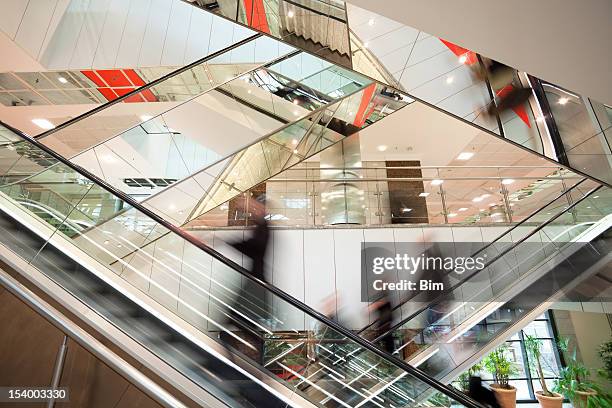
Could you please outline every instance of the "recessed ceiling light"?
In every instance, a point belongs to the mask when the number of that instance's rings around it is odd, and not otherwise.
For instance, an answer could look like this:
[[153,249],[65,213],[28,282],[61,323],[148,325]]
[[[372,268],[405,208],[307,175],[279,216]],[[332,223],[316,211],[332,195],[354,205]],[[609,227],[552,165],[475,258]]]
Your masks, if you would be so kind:
[[427,192],[423,192],[418,195],[420,197],[427,197],[430,193]]
[[68,82],[68,81],[65,77],[61,76],[59,76],[58,79],[59,82],[63,84],[69,83]]
[[152,117],[151,115],[141,115],[140,118],[141,121],[144,122],[148,121],[153,118]]
[[45,119],[32,119],[32,122],[39,127],[45,130],[47,130],[55,128],[55,127],[49,120]]
[[475,202],[479,202],[483,200],[484,198],[481,196],[477,196],[479,197],[475,197],[472,201]]
[[379,145],[378,147],[377,145],[377,150],[381,152],[383,152],[387,150],[388,146],[384,145]]
[[292,142],[293,145],[297,145],[298,144],[298,140],[297,139],[293,139]]
[[375,21],[372,17],[370,20],[369,18],[368,24],[369,26],[373,26],[375,23]]
[[441,185],[444,181],[440,179],[435,179],[431,181],[431,185]]
[[468,55],[464,54],[460,56],[458,60],[460,64],[464,64],[467,60],[467,56]]
[[369,43],[368,42],[364,42],[366,43],[363,43],[364,48],[368,48],[369,47]]
[[288,11],[287,15],[289,18],[293,18],[294,16],[294,12],[295,11],[292,10]]
[[454,81],[454,77],[452,76],[450,76],[446,78],[446,83],[448,84],[452,84]]
[[513,184],[516,181],[513,179],[503,179],[502,182],[502,184],[507,185]]
[[247,89],[247,93],[250,94],[253,92],[249,89],[248,91]]
[[569,100],[570,99],[566,97],[562,97],[558,99],[558,103],[562,105],[568,104],[567,103]]
[[296,150],[295,148],[293,151],[294,154],[297,154],[298,152],[297,148]]
[[463,207],[458,209],[459,212],[463,212],[469,209],[465,207]]
[[457,160],[468,160],[473,157],[474,153],[470,152],[462,152],[457,156]]

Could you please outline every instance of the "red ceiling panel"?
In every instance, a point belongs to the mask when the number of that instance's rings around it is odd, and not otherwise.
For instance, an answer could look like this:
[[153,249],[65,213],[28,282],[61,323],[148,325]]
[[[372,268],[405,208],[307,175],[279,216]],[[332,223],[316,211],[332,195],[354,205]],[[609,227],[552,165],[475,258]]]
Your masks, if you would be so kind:
[[96,86],[101,87],[107,86],[104,83],[96,73],[95,71],[88,70],[84,70],[80,72],[93,82]]
[[112,70],[96,70],[96,73],[111,87],[128,87],[132,85],[128,79],[123,73],[123,71],[118,69]]
[[98,88],[97,90],[109,101],[113,100],[117,98],[117,94],[110,88],[106,88],[102,87],[104,88]]
[[124,69],[123,71],[125,75],[126,75],[133,85],[138,87],[146,85],[145,84],[145,83],[137,73],[132,69]]

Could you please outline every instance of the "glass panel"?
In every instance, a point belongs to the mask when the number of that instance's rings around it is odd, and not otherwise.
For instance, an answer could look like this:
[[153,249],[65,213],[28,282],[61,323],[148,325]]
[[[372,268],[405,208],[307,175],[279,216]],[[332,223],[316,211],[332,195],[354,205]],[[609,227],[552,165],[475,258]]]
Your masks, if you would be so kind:
[[264,63],[287,54],[294,49],[267,37],[259,37],[180,73],[175,74],[150,88],[123,101],[124,103],[112,105],[103,110],[59,130],[42,139],[44,143],[66,157],[72,157],[121,133],[153,118],[197,97],[197,96],[234,79]]
[[[430,398],[430,387],[388,359],[371,351],[290,303],[176,235],[73,170],[57,163],[38,173],[3,186],[0,196],[3,209],[11,207],[12,215],[2,219],[19,224],[18,219],[27,223],[35,239],[10,242],[15,251],[23,244],[30,245],[30,251],[20,252],[35,267],[89,305],[112,323],[197,383],[219,397],[224,395],[256,402],[256,397],[248,392],[250,382],[242,382],[239,395],[232,381],[222,381],[228,373],[220,364],[202,358],[203,351],[192,342],[181,340],[184,331],[195,337],[202,336],[241,357],[299,395],[316,404],[336,403],[351,407],[375,405],[404,406]],[[150,312],[179,323],[177,332],[148,315]],[[23,232],[16,227],[12,229],[12,238],[22,238]],[[139,298],[138,305],[128,302],[128,298]],[[108,283],[121,288],[121,293],[111,288]],[[43,237],[44,246],[37,237]],[[2,234],[4,243],[8,235]]]

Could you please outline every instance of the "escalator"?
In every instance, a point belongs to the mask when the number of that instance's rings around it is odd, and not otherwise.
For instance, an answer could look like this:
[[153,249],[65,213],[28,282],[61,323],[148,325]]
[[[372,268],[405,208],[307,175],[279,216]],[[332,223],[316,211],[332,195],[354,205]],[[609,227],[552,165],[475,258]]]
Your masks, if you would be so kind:
[[372,338],[375,344],[390,335],[394,340],[394,354],[442,382],[450,382],[488,351],[508,338],[560,300],[586,301],[606,290],[605,286],[580,297],[571,297],[574,288],[592,279],[608,279],[612,245],[610,230],[612,220],[610,208],[610,189],[602,186],[594,186],[583,180],[495,240],[474,252],[472,256],[483,256],[488,259],[484,268],[451,282],[450,288],[420,307],[418,295],[395,306],[396,314],[404,316],[385,332],[372,334],[373,323],[360,331],[361,335]]
[[[2,181],[0,188],[0,209],[2,260],[9,265],[23,265],[60,286],[63,290],[49,295],[75,297],[91,313],[102,318],[149,352],[174,368],[176,375],[186,378],[226,406],[417,406],[432,406],[425,397],[436,391],[457,404],[473,408],[480,406],[459,392],[432,379],[419,370],[379,350],[366,341],[276,288],[252,277],[241,267],[160,218],[130,198],[116,191],[27,137],[3,128],[0,149]],[[43,213],[33,210],[31,189],[19,187],[43,184],[72,203],[67,208],[64,201],[46,201]],[[146,244],[164,239],[183,242],[181,259],[158,244],[152,248]],[[83,229],[62,227],[85,217],[97,226]],[[281,341],[284,333],[300,334],[304,341]],[[263,348],[268,339],[275,339],[275,348]],[[60,213],[63,218],[62,226],[55,223]],[[123,211],[121,217],[115,217],[116,211]]]

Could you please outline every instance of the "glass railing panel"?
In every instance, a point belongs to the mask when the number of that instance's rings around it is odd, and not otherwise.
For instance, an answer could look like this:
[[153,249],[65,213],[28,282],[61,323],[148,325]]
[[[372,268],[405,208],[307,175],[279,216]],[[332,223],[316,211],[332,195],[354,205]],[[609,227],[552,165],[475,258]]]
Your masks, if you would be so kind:
[[[497,337],[542,302],[549,300],[551,296],[566,293],[581,279],[581,274],[588,273],[587,269],[601,260],[601,255],[606,252],[605,245],[600,242],[594,244],[583,242],[573,242],[572,231],[577,225],[573,220],[572,214],[567,212],[547,225],[538,233],[544,244],[540,251],[545,253],[543,260],[557,254],[567,258],[579,254],[568,261],[554,266],[542,264],[540,275],[532,283],[521,292],[502,297],[497,309],[489,311],[483,320],[460,332],[452,329],[457,322],[461,323],[464,318],[455,316],[455,321],[450,317],[440,325],[449,328],[443,337],[436,338],[427,335],[417,340],[426,349],[431,346],[433,350],[438,350],[419,367],[438,379],[447,374],[464,361],[476,353],[488,342]],[[593,205],[594,198],[590,195],[575,207],[578,212]],[[478,310],[488,306],[487,299],[468,302],[469,307]],[[609,189],[600,189],[592,195],[600,194]],[[455,363],[448,366],[449,360]],[[602,220],[605,214],[600,214]],[[583,227],[582,232],[587,231]],[[497,291],[498,295],[503,292]]]
[[[292,150],[305,151],[306,145],[293,145],[289,142],[302,139],[297,135],[291,135],[291,131],[297,131],[296,127],[284,127],[289,123],[301,120],[311,112],[330,103],[343,94],[336,92],[332,95],[324,94],[298,82],[299,78],[282,77],[282,81],[278,81],[279,75],[266,68],[256,68],[199,96],[190,99],[155,117],[143,116],[147,120],[99,145],[72,158],[74,162],[86,168],[115,187],[130,194],[139,193],[153,195],[169,185],[188,176],[249,145],[265,135],[281,130],[272,137]],[[207,133],[205,138],[193,121],[192,117],[198,117],[207,122]],[[356,89],[366,87],[370,82],[360,77],[361,82],[352,82]],[[288,64],[294,64],[303,52],[283,59]],[[227,134],[239,135],[228,142],[223,136]],[[309,55],[310,59],[319,59]]]
[[[527,234],[535,227],[572,203],[572,193],[565,194],[563,200],[557,199],[568,189],[572,189],[578,181],[586,186],[575,193],[578,198],[588,188],[593,188],[596,184],[564,171],[562,176],[554,167],[532,168],[529,173],[542,174],[542,178],[531,178],[504,168],[476,167],[452,168],[430,168],[372,167],[336,169],[322,168],[319,162],[304,162],[274,176],[241,194],[242,197],[257,197],[265,192],[267,216],[271,225],[295,226],[312,225],[326,226],[349,222],[354,225],[423,224],[457,224],[466,225],[500,223],[504,225],[525,221],[527,225],[513,232],[513,239],[520,239],[520,233]],[[237,201],[227,187],[223,190],[230,199],[219,201],[185,228],[209,228],[248,224],[248,211],[235,214]],[[401,177],[397,174],[410,175],[409,171],[420,177]],[[361,166],[371,166],[374,162],[363,162]],[[542,212],[542,202],[549,203]],[[348,217],[349,212],[355,216]]]
[[[440,296],[427,308],[417,314],[396,330],[403,341],[396,346],[402,350],[408,348],[412,341],[420,345],[414,352],[413,357],[418,358],[418,352],[431,346],[435,347],[435,357],[431,357],[428,365],[420,366],[439,369],[443,366],[442,362],[451,358],[458,364],[462,362],[461,355],[471,356],[479,348],[499,333],[501,329],[527,313],[529,308],[501,307],[497,310],[489,310],[490,318],[506,324],[497,328],[493,325],[483,331],[483,326],[474,325],[466,331],[462,329],[473,315],[491,306],[493,301],[505,302],[511,300],[505,295],[512,286],[543,266],[552,257],[567,249],[572,250],[576,238],[593,226],[593,222],[587,224],[576,220],[576,214],[587,210],[590,215],[596,198],[608,193],[610,189],[599,189],[584,198],[590,191],[583,194],[579,203],[570,210],[561,210],[554,219],[526,239],[520,234],[522,240],[509,251],[512,240],[497,241],[485,247],[483,253],[489,254],[486,268],[465,278],[458,287]],[[597,221],[604,220],[608,213],[598,212]],[[425,370],[436,377],[440,372]],[[580,192],[576,191],[572,199],[576,199]],[[532,307],[538,303],[534,300]],[[448,367],[443,373],[449,372]]]
[[[40,63],[31,67],[41,67],[39,72],[14,72],[1,74],[5,79],[0,95],[0,102],[15,113],[4,118],[10,124],[32,135],[40,134],[44,130],[30,121],[31,116],[19,114],[20,107],[30,105],[53,106],[63,112],[51,115],[45,118],[54,125],[64,122],[68,111],[74,117],[114,100],[179,68],[223,49],[256,34],[256,32],[201,10],[195,9],[185,2],[175,0],[163,3],[133,7],[116,7],[110,3],[84,5],[72,3],[48,13],[40,20],[35,19],[34,5],[30,5],[20,28],[22,32],[15,40],[15,45],[29,48],[33,44],[26,39],[33,23],[54,28],[37,38],[30,54]],[[152,100],[147,92],[128,99],[127,103],[141,103]],[[99,23],[100,15],[104,19],[107,23]]]
[[264,63],[295,50],[268,37],[258,37],[186,70],[175,74],[139,94],[145,102],[135,103],[126,100],[122,103],[112,105],[64,128],[59,129],[42,139],[44,143],[66,157],[72,157],[91,147],[102,143],[110,138],[198,96],[221,84],[225,83]]
[[381,92],[383,87],[370,85],[366,88],[348,96],[283,129],[234,156],[205,197],[194,210],[190,219],[197,225],[196,218],[231,198],[313,155],[404,106],[411,101],[388,100]]
[[551,113],[568,160],[572,166],[595,176],[602,180],[610,182],[610,166],[612,153],[611,142],[609,135],[612,124],[609,107],[598,102],[569,91],[545,81],[541,81],[546,101]]
[[[59,225],[36,215],[2,190],[3,209],[10,207],[18,219],[27,219],[29,226],[45,238],[36,242],[35,250],[20,255],[28,257],[32,265],[86,302],[93,302],[111,322],[129,333],[144,323],[119,313],[108,298],[87,290],[87,283],[77,279],[77,275],[90,274],[106,280],[114,276],[122,281],[128,293],[136,294],[157,311],[184,321],[188,330],[218,342],[315,404],[322,404],[322,400],[333,401],[345,406],[369,406],[375,398],[378,406],[405,405],[427,397],[431,387],[386,358],[362,346],[310,314],[193,245],[112,195],[82,175],[56,165],[28,179],[20,181],[19,185],[39,180],[56,193],[70,200],[70,205],[53,207],[64,216]],[[150,323],[134,338],[159,356],[172,362],[174,346],[171,338],[160,337],[155,333],[159,327]],[[63,226],[70,220],[79,220],[85,214],[98,217],[99,226],[69,232]],[[88,204],[100,201],[100,208],[129,208],[130,217],[115,217],[101,223],[102,218],[109,218],[106,211],[90,212]],[[60,252],[78,260],[85,270],[77,271],[62,266]],[[201,375],[178,362],[176,368],[201,384]],[[275,346],[268,349],[269,342],[277,342]],[[197,355],[197,348],[187,355]]]

